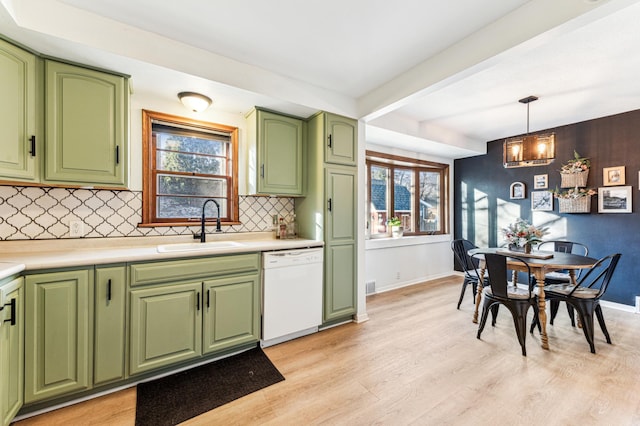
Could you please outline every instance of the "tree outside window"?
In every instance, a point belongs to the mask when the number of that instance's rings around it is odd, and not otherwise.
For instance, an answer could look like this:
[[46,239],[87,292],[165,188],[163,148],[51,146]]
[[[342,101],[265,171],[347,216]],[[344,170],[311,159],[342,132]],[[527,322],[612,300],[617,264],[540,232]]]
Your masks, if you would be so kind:
[[[236,128],[191,120],[143,110],[143,117],[145,152],[149,154],[144,158],[144,190],[143,217],[145,224],[159,224],[174,223],[189,224],[200,219],[204,202],[213,197],[220,205],[220,215],[223,222],[237,222],[238,215],[236,178],[237,174],[237,132]],[[205,211],[206,217],[212,219],[217,216],[217,211]]]

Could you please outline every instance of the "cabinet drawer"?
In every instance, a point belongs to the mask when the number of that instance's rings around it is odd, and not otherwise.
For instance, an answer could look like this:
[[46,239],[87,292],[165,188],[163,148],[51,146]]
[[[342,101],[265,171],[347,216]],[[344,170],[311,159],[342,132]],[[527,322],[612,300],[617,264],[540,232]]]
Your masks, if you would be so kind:
[[193,279],[200,277],[209,277],[219,275],[253,271],[259,270],[259,253],[250,253],[248,254],[210,257],[137,264],[132,264],[130,268],[130,280],[131,286],[137,286],[162,283],[169,281]]

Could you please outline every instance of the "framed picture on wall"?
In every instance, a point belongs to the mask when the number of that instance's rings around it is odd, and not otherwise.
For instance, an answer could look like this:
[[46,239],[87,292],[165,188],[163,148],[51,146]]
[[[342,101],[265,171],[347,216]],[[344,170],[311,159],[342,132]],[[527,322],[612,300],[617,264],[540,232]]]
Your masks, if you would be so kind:
[[625,185],[625,166],[618,166],[616,167],[603,168],[603,185],[606,186]]
[[525,190],[526,188],[524,183],[520,182],[515,182],[511,184],[510,189],[510,199],[524,199],[525,197]]
[[598,213],[632,213],[632,186],[622,186],[620,187],[605,187],[598,188]]
[[531,207],[533,211],[553,211],[553,194],[549,191],[531,191]]
[[541,175],[534,175],[534,189],[547,189],[548,187],[548,176],[547,174],[543,174]]

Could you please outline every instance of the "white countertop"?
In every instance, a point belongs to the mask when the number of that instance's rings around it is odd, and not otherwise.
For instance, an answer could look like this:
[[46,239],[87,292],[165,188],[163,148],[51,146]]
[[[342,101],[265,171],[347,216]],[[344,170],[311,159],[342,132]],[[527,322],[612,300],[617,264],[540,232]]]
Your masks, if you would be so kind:
[[86,239],[8,241],[0,242],[0,279],[25,271],[104,264],[193,257],[252,252],[257,252],[323,246],[323,242],[309,239],[275,239],[272,232],[207,235],[207,242],[224,241],[233,241],[239,244],[218,246],[205,244],[206,249],[163,252],[158,252],[158,246],[180,244],[187,247],[196,242],[191,236],[106,238]]

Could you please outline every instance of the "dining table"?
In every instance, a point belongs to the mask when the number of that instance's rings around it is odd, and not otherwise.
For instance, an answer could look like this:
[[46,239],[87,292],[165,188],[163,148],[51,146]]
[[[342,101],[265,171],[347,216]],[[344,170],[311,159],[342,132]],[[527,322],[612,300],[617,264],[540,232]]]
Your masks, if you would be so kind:
[[479,259],[480,275],[473,318],[474,323],[478,323],[478,312],[482,296],[483,277],[486,269],[483,256],[484,253],[492,253],[503,254],[507,256],[507,267],[513,270],[526,272],[526,266],[517,261],[508,261],[512,257],[517,257],[526,261],[535,278],[538,289],[538,301],[539,317],[541,328],[541,344],[543,349],[549,349],[548,337],[546,330],[546,323],[547,319],[545,293],[544,294],[545,275],[550,272],[561,270],[568,270],[572,285],[576,285],[576,271],[582,269],[589,269],[599,260],[586,256],[570,253],[535,250],[529,253],[511,251],[505,248],[493,248],[477,248],[469,250],[468,255]]

